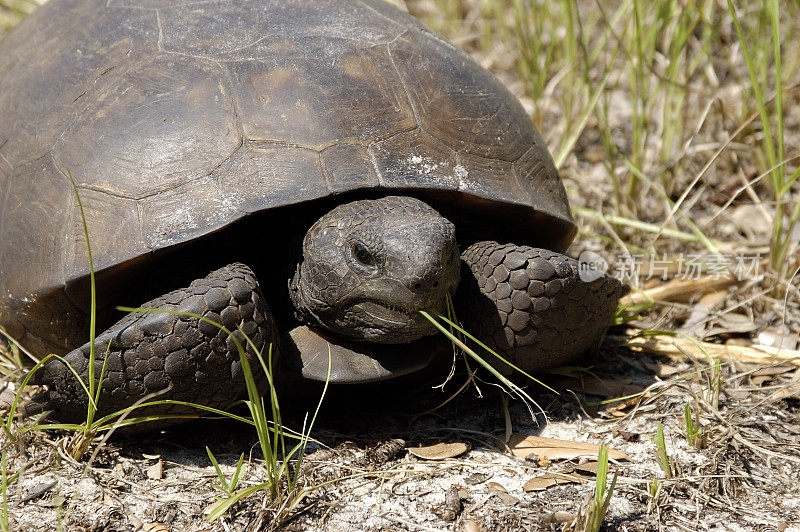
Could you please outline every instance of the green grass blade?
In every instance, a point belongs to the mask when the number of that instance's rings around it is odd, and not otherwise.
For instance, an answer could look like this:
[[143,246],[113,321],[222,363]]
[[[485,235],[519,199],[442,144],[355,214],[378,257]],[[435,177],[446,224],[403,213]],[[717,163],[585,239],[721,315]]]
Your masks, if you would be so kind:
[[[207,412],[249,424],[253,424],[251,420],[219,409],[195,403],[166,399],[150,401],[135,405],[130,406],[107,415],[96,421],[94,425],[102,426],[127,413],[143,408],[162,405],[175,405],[184,406]],[[188,419],[194,419],[202,416],[191,414],[180,414],[182,415],[148,416],[157,419],[171,419],[175,418]]]
[[95,396],[94,364],[95,358],[96,318],[96,288],[95,271],[90,239],[83,204],[74,179],[69,168],[65,168],[71,183],[75,197],[78,203],[90,268],[90,321],[89,342],[90,350],[88,364],[88,391],[90,398],[87,414],[86,430],[88,431],[97,406],[93,399]]
[[229,486],[221,469],[216,459],[208,446],[205,446],[207,454],[217,474],[219,480],[224,492],[229,492]]
[[741,23],[732,0],[726,0],[741,46],[744,56],[751,85],[761,118],[765,144],[770,166],[775,166],[777,159],[770,125],[769,116],[766,107],[765,101],[757,75],[758,71],[749,46],[746,39]]
[[[514,370],[518,372],[534,382],[542,386],[555,394],[560,395],[557,391],[547,385],[515,365],[491,349],[478,339],[453,321],[437,312],[437,318],[441,319],[467,337],[489,353]],[[482,361],[481,357],[471,350],[471,355],[474,359]],[[430,320],[433,320],[425,311],[420,312]]]
[[776,161],[784,160],[784,148],[783,99],[783,75],[781,53],[780,22],[780,10],[778,0],[771,0],[768,5],[771,17],[772,38],[773,50],[773,60],[775,71],[775,113],[777,150]]
[[424,316],[438,329],[447,337],[452,341],[456,343],[477,362],[493,375],[497,380],[528,404],[536,404],[536,402],[523,390],[504,376],[495,368],[476,353],[463,342],[450,332],[428,313],[425,311],[418,311]]
[[206,517],[207,520],[212,521],[217,519],[226,513],[234,504],[251,495],[265,489],[269,490],[271,486],[271,482],[267,482],[263,483],[239,490],[226,499],[221,503],[210,513]]
[[230,482],[228,491],[231,492],[235,490],[238,485],[243,469],[244,459],[244,453],[241,453],[239,458],[237,462],[236,468]]
[[[583,132],[589,120],[606,88],[608,80],[612,70],[607,69],[598,85],[595,89],[588,104],[584,106],[584,110],[578,120],[577,125],[572,131],[563,144],[554,158],[554,162],[556,169],[561,168],[568,156],[572,151],[580,136]],[[616,58],[616,51],[613,57]]]
[[672,472],[668,454],[667,454],[665,438],[661,422],[657,422],[657,431],[655,437],[655,442],[660,465],[667,478],[672,477]]

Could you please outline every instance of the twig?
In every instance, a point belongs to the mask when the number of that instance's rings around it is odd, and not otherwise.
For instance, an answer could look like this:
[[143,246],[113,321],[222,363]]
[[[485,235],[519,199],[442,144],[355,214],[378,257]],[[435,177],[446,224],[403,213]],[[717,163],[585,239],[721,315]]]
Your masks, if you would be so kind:
[[624,306],[631,306],[645,304],[651,301],[660,302],[688,301],[693,297],[704,294],[718,291],[736,283],[736,279],[731,274],[720,274],[700,277],[696,279],[675,278],[656,287],[638,292],[633,292],[622,298],[620,304]]
[[640,336],[607,336],[607,340],[629,348],[634,351],[662,355],[673,358],[683,358],[688,357],[698,360],[707,360],[706,354],[713,358],[721,360],[753,363],[770,365],[775,364],[789,364],[800,367],[800,351],[796,350],[756,344],[746,346],[717,344],[708,342],[694,341],[679,337],[660,338],[656,335]]

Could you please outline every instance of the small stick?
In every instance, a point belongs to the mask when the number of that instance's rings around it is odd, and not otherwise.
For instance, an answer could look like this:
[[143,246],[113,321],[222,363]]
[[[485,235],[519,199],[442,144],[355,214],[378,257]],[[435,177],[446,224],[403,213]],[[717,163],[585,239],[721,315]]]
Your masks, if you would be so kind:
[[607,339],[621,346],[627,347],[634,351],[661,355],[681,360],[687,356],[696,360],[706,360],[706,355],[703,350],[712,358],[721,360],[754,363],[766,365],[779,364],[789,364],[800,367],[800,351],[796,350],[756,344],[746,346],[717,344],[708,342],[694,341],[680,337],[634,336],[608,336]]
[[705,276],[695,279],[676,278],[653,288],[637,292],[631,292],[620,300],[620,306],[633,306],[648,303],[652,298],[656,303],[665,302],[688,301],[697,296],[722,289],[737,283],[735,278],[728,274]]

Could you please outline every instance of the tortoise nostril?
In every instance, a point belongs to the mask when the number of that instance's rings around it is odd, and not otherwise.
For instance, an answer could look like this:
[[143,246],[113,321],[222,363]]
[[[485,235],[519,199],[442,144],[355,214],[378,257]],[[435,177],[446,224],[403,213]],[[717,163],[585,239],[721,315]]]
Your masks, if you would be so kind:
[[408,285],[414,293],[421,294],[427,294],[437,292],[442,282],[440,279],[430,280],[432,279],[423,279],[414,283],[413,285]]

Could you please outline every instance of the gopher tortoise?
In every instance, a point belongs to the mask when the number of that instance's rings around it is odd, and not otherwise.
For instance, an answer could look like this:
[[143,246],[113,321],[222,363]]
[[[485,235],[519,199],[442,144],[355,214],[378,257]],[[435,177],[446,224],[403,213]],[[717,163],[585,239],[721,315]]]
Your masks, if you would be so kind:
[[[333,382],[371,382],[424,368],[445,340],[419,310],[441,310],[449,294],[465,327],[518,367],[528,371],[560,365],[587,351],[601,337],[616,308],[622,285],[606,275],[581,276],[578,262],[562,254],[576,234],[565,191],[544,143],[519,102],[497,79],[413,17],[380,0],[50,0],[0,40],[0,323],[9,336],[38,355],[59,354],[86,380],[89,360],[90,264],[79,205],[83,207],[96,274],[96,377],[105,363],[98,415],[120,410],[145,397],[166,398],[224,408],[244,394],[241,364],[234,340],[209,322],[169,312],[120,313],[115,307],[124,304],[199,314],[253,340],[248,351],[281,353],[278,369],[290,378],[326,379],[330,346]],[[28,412],[50,411],[56,420],[75,421],[85,417],[87,398],[64,362],[53,360],[34,379],[48,388],[27,406]],[[157,411],[181,413],[175,405]]]

